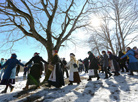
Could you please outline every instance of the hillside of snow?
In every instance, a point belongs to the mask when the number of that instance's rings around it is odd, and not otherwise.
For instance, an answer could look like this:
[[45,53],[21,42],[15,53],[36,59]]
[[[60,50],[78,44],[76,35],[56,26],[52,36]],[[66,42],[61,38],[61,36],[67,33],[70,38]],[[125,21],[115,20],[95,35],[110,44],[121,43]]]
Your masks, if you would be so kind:
[[[104,74],[102,73],[100,73],[100,80],[97,81],[96,78],[93,78],[92,81],[87,82],[88,74],[82,73],[80,73],[82,83],[81,81],[80,85],[75,84],[71,86],[68,86],[67,84],[63,87],[59,89],[53,87],[49,88],[40,86],[42,87],[39,89],[34,90],[30,91],[19,97],[17,97],[17,94],[23,90],[21,89],[25,86],[26,82],[26,78],[22,76],[23,74],[24,73],[20,72],[18,77],[16,77],[16,82],[14,90],[10,93],[8,89],[8,92],[5,94],[0,94],[0,102],[138,102],[138,73],[135,72],[134,74],[136,75],[132,76],[127,75],[127,73],[121,73],[121,75],[119,76],[112,76],[108,79],[104,79]],[[0,92],[6,87],[2,85],[1,85],[0,86]],[[41,82],[44,78],[44,74],[41,79]]]

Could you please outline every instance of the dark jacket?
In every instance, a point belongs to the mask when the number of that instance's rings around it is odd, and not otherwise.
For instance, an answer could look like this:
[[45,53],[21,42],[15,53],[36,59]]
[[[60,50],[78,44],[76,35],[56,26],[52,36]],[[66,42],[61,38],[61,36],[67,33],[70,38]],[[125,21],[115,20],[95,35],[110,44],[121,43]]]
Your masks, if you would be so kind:
[[126,60],[127,62],[127,57],[123,58],[125,59],[120,59],[124,54],[120,51],[119,52],[119,57],[118,55],[119,58],[119,64],[121,64],[125,65]]
[[[42,63],[43,61],[46,65],[47,64],[49,63],[44,60],[43,59],[43,58],[38,55],[37,55],[33,57],[32,57],[29,62],[28,62],[24,65],[26,66],[32,63],[33,63],[32,68],[31,66],[30,71],[29,75],[31,75],[36,81],[37,79],[38,84],[39,83],[39,79],[41,76],[43,68],[43,64]],[[29,79],[28,84],[30,84],[28,85],[35,84],[31,82],[28,76],[28,81]]]
[[115,71],[119,71],[120,69],[117,61],[117,57],[115,55],[111,54],[109,54],[109,59],[113,61],[113,66],[114,64]]
[[39,56],[35,56],[31,58],[30,61],[25,64],[25,66],[26,66],[31,63],[33,62],[35,64],[41,64],[39,63],[43,62],[47,64],[49,63],[44,60],[43,59],[43,58]]
[[67,65],[67,64],[66,60],[64,60],[61,62],[65,65]]
[[97,60],[93,54],[91,53],[88,58],[90,60],[90,64],[89,69],[98,69],[99,68],[98,65],[99,64]]
[[64,81],[63,74],[61,68],[62,65],[59,65],[62,63],[59,57],[57,56],[59,55],[55,55],[52,60],[51,64],[53,65],[57,65],[55,66],[56,68],[56,74],[55,72],[56,76],[56,82],[54,81],[49,80],[49,83],[54,86],[59,88],[60,87],[65,84]]
[[104,65],[102,66],[107,68],[109,64],[108,59],[108,58],[107,54],[104,54],[102,60],[103,64]]
[[21,63],[20,62],[20,61],[16,59],[17,56],[16,55],[12,55],[12,58],[8,59],[4,65],[0,67],[3,68],[6,66],[8,67],[6,68],[3,76],[3,79],[10,79],[12,73],[12,69],[16,67],[17,63],[18,64],[22,66],[25,66]]
[[84,61],[83,61],[85,66],[88,66],[89,64],[88,58],[85,58]]

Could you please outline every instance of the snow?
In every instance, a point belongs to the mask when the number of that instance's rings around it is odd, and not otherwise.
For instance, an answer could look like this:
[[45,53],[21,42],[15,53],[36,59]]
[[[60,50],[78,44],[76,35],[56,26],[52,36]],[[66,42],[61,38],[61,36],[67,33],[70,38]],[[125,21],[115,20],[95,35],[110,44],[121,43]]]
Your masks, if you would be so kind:
[[[136,75],[132,76],[126,75],[129,73],[121,73],[121,75],[119,76],[112,76],[108,79],[104,79],[104,74],[102,73],[100,73],[100,80],[96,81],[98,80],[95,78],[92,79],[92,81],[87,82],[88,74],[83,73],[85,72],[80,73],[80,76],[83,77],[81,81],[80,85],[75,84],[70,86],[66,85],[63,87],[59,89],[53,87],[51,88],[41,87],[41,89],[34,90],[27,93],[28,95],[24,97],[18,98],[20,97],[14,97],[15,95],[21,91],[22,91],[22,88],[25,87],[26,82],[26,78],[22,76],[23,74],[24,73],[20,72],[18,77],[16,77],[16,83],[13,92],[8,91],[6,94],[0,94],[0,102],[43,102],[138,102],[138,73],[135,72],[134,74]],[[1,85],[0,87],[0,91],[1,91],[6,87],[2,85]],[[41,82],[44,78],[44,74],[41,79]]]

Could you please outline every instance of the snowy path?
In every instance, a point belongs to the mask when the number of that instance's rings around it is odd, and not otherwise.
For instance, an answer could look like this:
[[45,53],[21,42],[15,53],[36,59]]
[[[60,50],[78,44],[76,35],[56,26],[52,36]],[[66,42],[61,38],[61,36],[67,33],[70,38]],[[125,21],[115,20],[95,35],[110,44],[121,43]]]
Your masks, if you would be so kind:
[[[135,72],[135,76],[128,76],[127,73],[123,73],[119,76],[112,76],[112,77],[108,79],[104,79],[104,74],[101,73],[100,76],[101,77],[99,81],[98,82],[95,77],[93,80],[89,82],[84,78],[88,78],[88,75],[84,73],[82,73],[79,75],[84,77],[82,80],[81,84],[79,85],[73,84],[75,85],[71,86],[66,85],[60,89],[53,88],[49,89],[43,87],[40,89],[33,91],[30,92],[28,96],[29,97],[19,99],[15,97],[12,96],[14,96],[20,91],[21,91],[24,86],[25,86],[26,80],[23,80],[22,74],[21,72],[18,78],[18,82],[16,82],[16,85],[14,90],[11,94],[8,90],[8,93],[6,94],[0,94],[0,102],[39,102],[37,101],[42,102],[138,102],[138,74],[136,73]],[[2,91],[5,86],[0,86],[0,91]],[[44,77],[43,76],[41,80],[43,80]]]

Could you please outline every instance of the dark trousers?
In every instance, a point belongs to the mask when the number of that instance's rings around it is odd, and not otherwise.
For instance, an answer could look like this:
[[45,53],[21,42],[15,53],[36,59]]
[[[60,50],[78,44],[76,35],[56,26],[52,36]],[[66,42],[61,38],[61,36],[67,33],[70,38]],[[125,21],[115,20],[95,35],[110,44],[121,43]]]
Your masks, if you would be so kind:
[[122,69],[122,72],[124,72],[124,67],[127,73],[128,71],[128,69],[126,65],[124,64],[120,64],[120,68]]
[[105,75],[106,78],[108,78],[108,74],[111,75],[111,74],[107,68],[108,67],[104,67]]
[[66,72],[66,76],[68,79],[69,76],[67,68],[63,68],[63,75],[64,77],[64,72]]
[[88,65],[85,65],[85,73],[88,73]]

